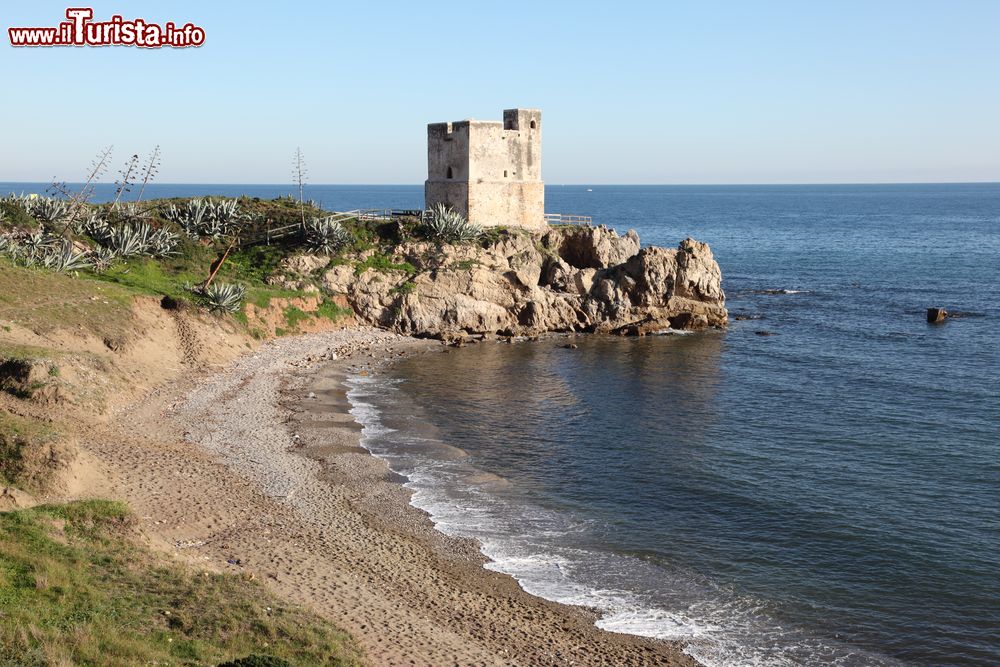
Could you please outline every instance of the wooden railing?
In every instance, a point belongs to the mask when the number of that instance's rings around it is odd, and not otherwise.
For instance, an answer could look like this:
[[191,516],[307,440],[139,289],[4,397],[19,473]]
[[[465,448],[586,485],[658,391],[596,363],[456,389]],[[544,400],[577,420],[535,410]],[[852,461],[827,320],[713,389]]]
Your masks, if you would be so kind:
[[[268,222],[251,231],[240,233],[235,244],[242,247],[263,244],[267,244],[296,235],[303,235],[305,230],[301,222],[274,227]],[[356,210],[330,213],[328,217],[334,222],[344,223],[350,220],[355,220],[369,222],[388,222],[401,217],[411,217],[422,218],[429,214],[429,211],[415,210],[385,209],[354,209]]]
[[579,225],[592,225],[592,216],[587,216],[551,213],[547,213],[543,215],[547,224]]

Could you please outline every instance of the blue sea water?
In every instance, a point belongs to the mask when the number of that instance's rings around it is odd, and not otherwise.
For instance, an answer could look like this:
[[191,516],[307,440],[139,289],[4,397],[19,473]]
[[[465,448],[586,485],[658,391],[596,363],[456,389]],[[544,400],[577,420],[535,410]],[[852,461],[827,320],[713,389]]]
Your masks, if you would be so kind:
[[[402,362],[384,375],[354,379],[350,395],[367,447],[407,478],[416,505],[428,511],[441,531],[478,538],[494,569],[514,575],[529,592],[602,610],[601,626],[612,630],[688,641],[690,652],[707,665],[1000,665],[1000,271],[1000,184],[948,185],[718,186],[547,186],[547,211],[591,215],[596,223],[638,231],[644,243],[672,246],[688,235],[710,243],[721,266],[731,315],[729,331],[635,339],[580,337],[571,351],[558,340],[513,345],[485,344]],[[420,186],[310,186],[306,194],[331,209],[421,207]],[[216,194],[270,197],[290,192],[289,186],[156,185],[149,197]],[[925,323],[925,308],[939,305],[964,315],[937,326]],[[23,184],[0,184],[0,191],[33,191]]]
[[[1000,185],[913,186],[639,187],[547,188],[548,210],[587,214],[622,231],[635,227],[644,242],[672,246],[689,234],[710,243],[722,268],[731,314],[759,318],[733,321],[728,331],[639,339],[582,337],[573,351],[560,340],[514,345],[482,344],[427,360],[406,360],[383,378],[358,378],[351,393],[369,448],[409,479],[416,505],[429,511],[442,531],[479,538],[493,568],[516,576],[527,590],[549,598],[598,608],[607,629],[689,641],[689,651],[707,665],[1000,665],[1000,268]],[[927,306],[941,306],[967,315],[935,326],[924,321]]]

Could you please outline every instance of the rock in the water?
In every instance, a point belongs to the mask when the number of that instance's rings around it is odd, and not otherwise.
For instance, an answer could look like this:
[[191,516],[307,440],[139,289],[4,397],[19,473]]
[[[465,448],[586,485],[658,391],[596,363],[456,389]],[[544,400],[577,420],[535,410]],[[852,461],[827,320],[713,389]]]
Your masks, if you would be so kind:
[[928,308],[926,316],[928,323],[942,323],[948,316],[948,312],[942,308]]

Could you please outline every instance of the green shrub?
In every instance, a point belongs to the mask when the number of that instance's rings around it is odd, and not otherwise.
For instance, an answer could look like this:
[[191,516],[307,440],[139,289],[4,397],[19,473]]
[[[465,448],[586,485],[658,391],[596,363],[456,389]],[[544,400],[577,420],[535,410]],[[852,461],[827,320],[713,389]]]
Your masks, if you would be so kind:
[[408,294],[413,292],[416,288],[416,284],[411,281],[407,281],[395,287],[391,291],[392,293],[401,294]]
[[288,249],[279,246],[269,245],[259,245],[242,248],[231,253],[226,264],[232,271],[233,279],[248,282],[263,283],[276,272],[281,262],[288,255]]
[[7,197],[0,199],[0,222],[3,226],[11,228],[17,228],[36,227],[37,223],[21,205]]
[[354,316],[354,312],[350,307],[345,308],[330,300],[324,300],[317,309],[316,316],[328,319],[335,322],[342,318]]
[[377,253],[372,255],[362,262],[358,263],[355,267],[355,275],[361,275],[365,270],[372,269],[379,271],[403,271],[409,274],[413,274],[418,271],[410,262],[394,263],[390,256],[381,253]]
[[294,306],[288,306],[284,311],[284,317],[289,329],[293,330],[297,329],[299,324],[303,321],[311,319],[311,315]]

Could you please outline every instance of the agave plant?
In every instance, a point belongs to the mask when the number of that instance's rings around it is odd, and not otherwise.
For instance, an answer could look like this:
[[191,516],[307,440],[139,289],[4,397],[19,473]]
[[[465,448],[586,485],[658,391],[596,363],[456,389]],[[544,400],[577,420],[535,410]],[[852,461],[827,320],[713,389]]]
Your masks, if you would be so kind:
[[202,293],[211,312],[237,312],[240,308],[246,294],[246,288],[242,285],[237,284],[213,283],[203,290]]
[[27,266],[35,266],[43,263],[46,257],[52,250],[56,240],[41,231],[37,231],[33,233],[21,232],[10,233],[0,236],[0,251],[15,261]]
[[108,233],[109,225],[105,218],[97,214],[91,214],[88,218],[77,223],[74,230],[78,233],[85,234],[96,240],[103,237]]
[[324,254],[333,254],[349,245],[353,239],[350,233],[339,221],[333,220],[332,216],[321,218],[312,218],[306,225],[306,245],[316,252]]
[[0,253],[7,255],[11,259],[15,261],[23,261],[25,256],[25,250],[18,235],[14,233],[0,235]]
[[40,259],[41,266],[60,272],[80,270],[91,265],[87,253],[77,250],[72,242],[65,239],[61,244],[50,245],[45,253]]
[[143,222],[119,224],[115,226],[95,224],[91,231],[91,236],[97,241],[99,245],[109,250],[116,257],[125,258],[142,255],[148,255],[158,258],[163,258],[173,254],[178,241],[178,236],[164,229],[154,229],[150,224]]
[[43,257],[47,254],[53,244],[53,240],[42,231],[38,231],[31,234],[25,235],[19,244],[22,258],[26,265],[32,266],[41,261]]
[[227,200],[209,201],[210,211],[203,235],[215,238],[231,235],[238,230],[239,225],[247,219],[246,215],[240,211],[239,201],[235,199]]
[[196,238],[200,235],[204,222],[210,213],[210,206],[203,199],[191,199],[182,208],[172,204],[164,211],[164,217],[180,226],[190,236]]
[[[153,229],[148,235],[147,238],[148,245],[147,250],[148,254],[155,258],[161,259],[169,256],[175,254],[175,249],[179,241],[179,236],[163,228]],[[150,227],[144,223],[143,224],[146,228]]]
[[215,239],[231,235],[242,222],[247,219],[246,214],[240,211],[239,201],[235,199],[230,200],[192,199],[182,208],[171,204],[163,213],[165,218],[180,225],[187,235],[197,238],[206,236]]
[[140,225],[125,225],[108,226],[100,236],[95,238],[99,244],[113,252],[116,256],[124,258],[145,254],[148,249],[148,241],[142,228],[146,223],[140,223]]
[[30,214],[45,225],[55,225],[67,216],[69,210],[66,202],[58,199],[44,197],[40,197],[32,200]]
[[146,212],[141,206],[134,202],[130,202],[126,203],[121,203],[116,207],[119,218],[120,219],[128,221],[135,221],[140,220],[146,217]]
[[183,226],[187,216],[187,207],[183,208],[179,207],[174,204],[172,204],[162,211],[162,216],[166,219],[179,225]]
[[99,247],[90,253],[89,257],[90,265],[94,272],[99,273],[104,273],[116,263],[119,257],[113,250],[105,247]]
[[33,200],[31,196],[24,194],[18,195],[12,192],[4,197],[2,201],[19,207],[30,215],[33,209]]
[[480,226],[469,223],[461,214],[442,204],[438,204],[422,222],[419,229],[422,235],[431,240],[440,243],[456,243],[473,241],[479,238],[483,231]]
[[233,224],[237,223],[243,219],[243,215],[240,210],[238,199],[232,199],[230,200],[220,200],[216,202],[209,202],[212,207],[212,212],[215,219],[225,224]]

